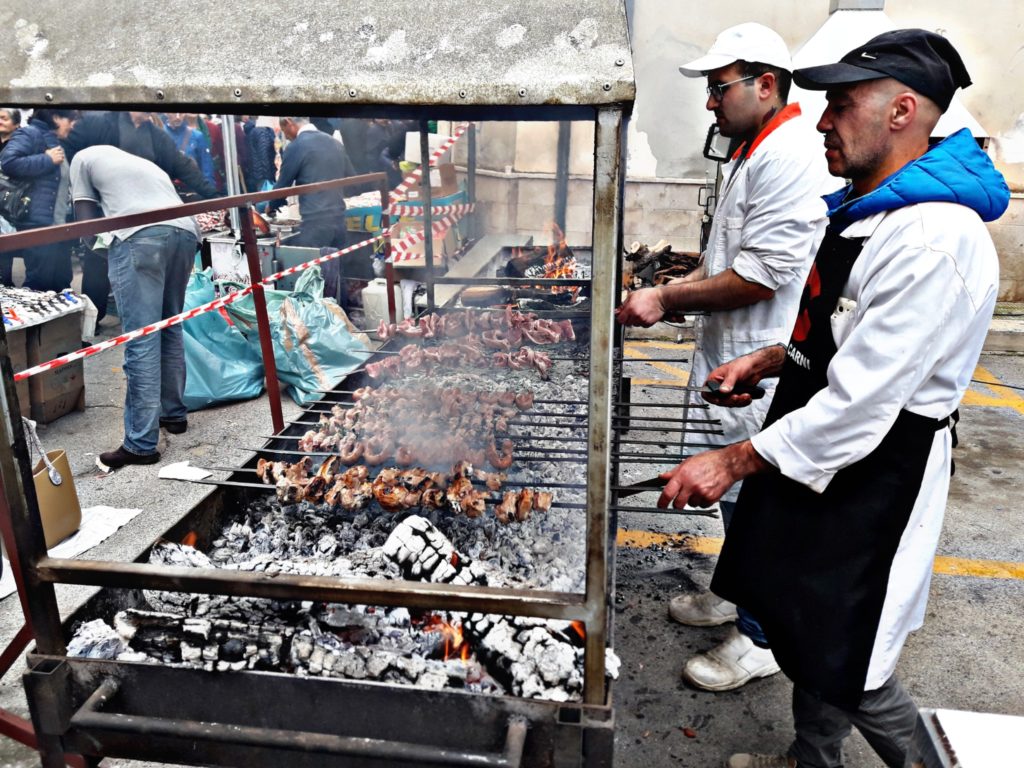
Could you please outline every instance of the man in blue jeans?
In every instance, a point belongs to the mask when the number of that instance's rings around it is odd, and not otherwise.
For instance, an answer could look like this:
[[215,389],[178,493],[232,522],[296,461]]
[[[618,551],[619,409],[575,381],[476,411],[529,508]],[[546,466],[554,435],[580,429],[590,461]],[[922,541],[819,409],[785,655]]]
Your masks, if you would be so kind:
[[[155,224],[112,231],[108,255],[108,271],[124,331],[131,331],[181,312],[188,280],[196,252],[198,231],[192,217],[179,217]],[[187,430],[187,410],[183,401],[185,370],[182,328],[178,325],[134,340],[126,344],[123,367],[127,378],[124,442],[119,448],[100,454],[100,462],[113,470],[128,464],[154,464],[161,458],[156,449],[160,426],[177,435]],[[168,175],[154,164],[112,146],[98,145],[77,152],[71,166],[71,189],[77,219],[117,216],[182,205]]]

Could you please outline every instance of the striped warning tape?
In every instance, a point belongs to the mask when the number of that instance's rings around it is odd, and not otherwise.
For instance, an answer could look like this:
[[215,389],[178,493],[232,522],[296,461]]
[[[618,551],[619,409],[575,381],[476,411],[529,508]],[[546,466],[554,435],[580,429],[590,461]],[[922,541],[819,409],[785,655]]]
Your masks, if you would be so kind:
[[[413,185],[417,183],[422,176],[424,165],[422,164],[403,179],[401,183],[390,192],[390,201],[392,205],[397,203]],[[459,124],[452,135],[445,140],[431,155],[429,159],[429,165],[434,166],[442,155],[450,149],[465,133],[469,127],[469,122]]]
[[[422,254],[412,253],[410,249],[415,245],[425,241],[426,237],[423,229],[412,233],[392,245],[392,251],[389,261],[394,264],[420,259]],[[442,237],[461,217],[461,215],[452,214],[434,222],[431,229],[434,238]]]
[[[435,206],[431,206],[430,211],[432,217],[454,214],[461,216],[474,210],[474,204],[470,203],[464,203],[462,204],[456,204]],[[425,209],[421,206],[407,205],[397,205],[390,208],[390,213],[396,216],[403,217],[407,216],[414,217],[422,217]]]
[[382,234],[298,265],[290,267],[267,277],[255,285],[251,285],[181,313],[54,359],[17,373],[13,376],[16,382],[93,355],[136,339],[184,322],[200,314],[219,309],[235,302],[254,291],[257,285],[268,285],[282,278],[316,265],[322,264],[384,239],[386,235]]

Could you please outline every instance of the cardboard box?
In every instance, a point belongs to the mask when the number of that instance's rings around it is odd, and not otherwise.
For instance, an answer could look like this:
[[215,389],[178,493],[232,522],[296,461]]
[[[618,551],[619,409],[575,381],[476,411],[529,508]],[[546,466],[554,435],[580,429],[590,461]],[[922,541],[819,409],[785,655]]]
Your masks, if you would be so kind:
[[[31,418],[42,424],[49,423],[74,410],[84,410],[85,402],[84,366],[82,359],[32,377],[28,380],[31,405]],[[30,367],[77,350],[81,348],[81,314],[77,312],[55,318],[43,324],[27,328],[27,362]]]
[[[455,233],[455,227],[450,227],[443,236],[432,236],[433,250],[433,259],[435,267],[441,267],[445,260],[453,256],[457,248],[457,239]],[[412,232],[423,232],[423,220],[408,218],[401,218],[392,228],[392,244],[396,243]],[[421,241],[413,245],[408,249],[407,254],[412,254],[414,258],[407,258],[395,264],[398,269],[406,268],[426,267],[425,242]]]
[[[449,163],[443,163],[430,169],[429,180],[432,200],[456,194],[459,190],[455,166]],[[407,199],[411,201],[420,201],[425,195],[426,178],[422,178],[419,186],[410,188],[407,193]]]
[[[19,328],[18,329],[8,330],[6,335],[8,348],[8,354],[11,361],[13,373],[17,373],[28,368],[27,343],[29,329]],[[30,417],[30,403],[29,379],[16,382],[16,390],[21,416]]]

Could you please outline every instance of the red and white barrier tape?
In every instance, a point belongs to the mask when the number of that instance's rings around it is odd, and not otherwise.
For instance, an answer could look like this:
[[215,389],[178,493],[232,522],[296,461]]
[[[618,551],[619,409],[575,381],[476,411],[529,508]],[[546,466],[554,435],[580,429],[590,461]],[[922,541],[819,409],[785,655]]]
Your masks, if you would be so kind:
[[[62,366],[178,324],[208,311],[218,310],[242,298],[252,292],[255,286],[252,285],[179,314],[51,360],[15,374],[14,381],[20,381],[30,377]],[[264,278],[259,284],[268,285],[282,278],[295,274],[313,266],[322,264],[383,240],[386,233],[382,234],[301,264],[290,267]],[[435,237],[443,236],[464,214],[473,210],[473,204],[431,207],[433,212],[449,214],[432,224],[432,232]],[[392,246],[391,262],[396,263],[418,259],[419,255],[408,252],[412,246],[425,240],[424,232],[420,231],[412,233]],[[422,207],[417,211],[422,214]]]
[[[401,183],[390,193],[390,202],[393,204],[399,201],[412,186],[417,183],[422,176],[424,165],[422,164],[403,179]],[[450,138],[449,136],[431,155],[429,161],[429,166],[435,166],[440,157],[448,151],[469,128],[469,122],[458,125]]]
[[[421,230],[409,234],[397,243],[393,243],[391,255],[389,261],[395,265],[405,261],[411,261],[420,259],[422,254],[409,252],[413,246],[426,240],[425,232]],[[462,216],[453,214],[434,222],[431,228],[432,234],[435,238],[444,236],[447,232]]]
[[[430,212],[432,217],[445,216],[454,214],[460,217],[470,212],[474,209],[474,204],[470,203],[464,203],[462,204],[456,204],[435,206],[431,206]],[[391,215],[402,217],[422,217],[425,209],[421,206],[407,205],[395,205],[390,210]]]
[[[103,351],[178,324],[208,311],[217,310],[234,302],[254,291],[255,285],[251,285],[244,288],[178,314],[71,353],[40,364],[15,374],[13,378],[17,381],[57,368],[74,361],[86,358]],[[312,260],[286,269],[265,278],[256,285],[268,285],[282,278],[296,273],[315,265],[321,264],[382,240],[385,236],[382,234],[332,253],[324,255]]]

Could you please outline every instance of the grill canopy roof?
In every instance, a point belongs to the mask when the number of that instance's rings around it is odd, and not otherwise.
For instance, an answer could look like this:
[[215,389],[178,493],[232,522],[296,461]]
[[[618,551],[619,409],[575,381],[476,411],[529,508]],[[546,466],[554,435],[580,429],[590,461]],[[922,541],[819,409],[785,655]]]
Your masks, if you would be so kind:
[[209,3],[199,0],[160,4],[149,0],[81,0],[72,4],[57,0],[6,0],[0,16],[0,102],[23,106],[66,106],[151,110],[204,103],[214,112],[245,113],[273,104],[275,114],[423,115],[427,106],[431,116],[491,117],[572,116],[578,108],[633,103],[635,88],[625,13],[621,0],[574,4],[537,0],[496,3],[491,0],[391,0],[377,7],[358,0],[292,0],[284,6],[271,3]]

